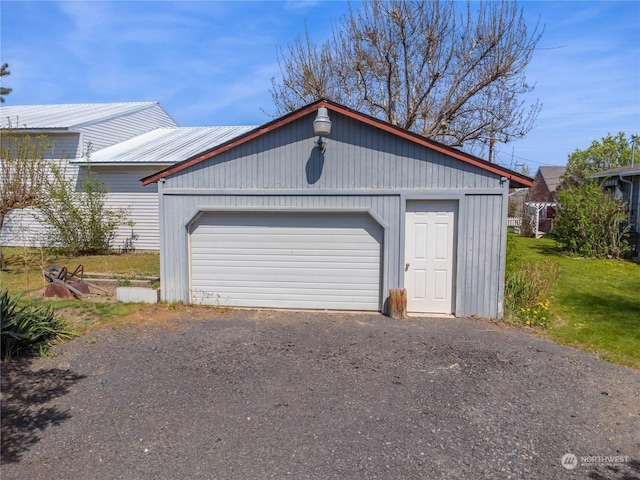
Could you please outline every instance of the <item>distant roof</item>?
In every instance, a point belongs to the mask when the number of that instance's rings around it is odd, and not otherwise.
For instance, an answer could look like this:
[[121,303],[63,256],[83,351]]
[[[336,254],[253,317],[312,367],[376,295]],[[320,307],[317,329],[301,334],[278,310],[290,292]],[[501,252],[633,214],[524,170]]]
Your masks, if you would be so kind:
[[[216,127],[193,127],[159,128],[125,141],[103,149],[92,154],[90,161],[94,165],[130,164],[172,164],[228,141],[257,127],[254,126],[218,126]],[[84,159],[72,163],[87,163]]]
[[553,192],[557,190],[561,182],[561,176],[566,172],[566,167],[562,166],[546,166],[544,167],[539,167],[539,171],[541,176],[547,187],[549,192]]
[[158,102],[129,102],[125,103],[102,103],[78,104],[30,105],[0,106],[0,127],[5,128],[10,126],[17,129],[71,129],[106,120],[126,114],[132,113],[158,105]]
[[633,176],[640,175],[640,162],[632,166],[630,165],[619,167],[614,168],[602,171],[591,175],[592,178],[599,178],[619,175],[622,176]]

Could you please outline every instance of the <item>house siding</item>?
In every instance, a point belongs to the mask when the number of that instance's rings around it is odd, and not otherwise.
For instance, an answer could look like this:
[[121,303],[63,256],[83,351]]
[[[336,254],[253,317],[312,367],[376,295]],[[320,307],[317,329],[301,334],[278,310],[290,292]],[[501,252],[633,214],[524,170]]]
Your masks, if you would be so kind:
[[[421,147],[347,117],[335,120],[346,123],[347,133],[337,132],[330,136],[324,157],[315,146],[311,124],[314,117],[310,116],[294,122],[185,170],[167,179],[166,188],[182,188],[239,190],[246,189],[300,189],[316,191],[323,190],[387,190],[437,188],[450,189],[481,188],[500,188],[500,178],[476,167],[456,160],[441,153]],[[359,128],[361,135],[356,134]]]
[[[133,222],[133,226],[123,225],[118,228],[113,244],[115,249],[122,249],[134,235],[132,246],[136,250],[159,250],[158,207],[157,185],[140,186],[140,179],[155,172],[159,168],[147,167],[120,167],[116,168],[106,167],[95,167],[94,169],[101,181],[105,182],[109,190],[105,202],[105,208],[115,210],[123,209],[128,212],[127,221]],[[34,218],[32,208],[19,211],[15,211],[5,219],[0,238],[3,246],[47,246],[45,235],[46,228]],[[86,174],[86,168],[63,162],[60,167],[65,169],[66,177],[75,181],[77,192],[82,190],[81,182]]]
[[[48,134],[46,138],[47,145],[49,147],[46,152],[46,158],[56,160],[62,160],[73,159],[83,154],[80,134],[75,132],[70,132],[66,134]],[[34,136],[31,137],[33,140]]]
[[111,119],[76,128],[83,134],[85,148],[87,142],[91,142],[92,148],[94,152],[129,139],[157,128],[166,127],[175,127],[179,126],[175,122],[160,106],[156,104],[148,108],[132,113],[115,117]]
[[[466,195],[465,200],[465,215],[461,216],[462,224],[460,228],[462,234],[460,244],[464,247],[459,249],[462,258],[458,264],[459,288],[464,294],[459,296],[456,310],[457,314],[465,316],[474,315],[493,317],[502,315],[503,292],[501,279],[504,275],[504,261],[499,261],[503,256],[499,254],[506,248],[506,234],[503,223],[505,217],[503,197],[499,195]],[[497,215],[487,215],[486,212],[493,212]],[[494,305],[498,298],[498,306]]]
[[640,234],[640,175],[635,175],[631,180],[633,183],[633,190],[632,197],[629,204],[632,216],[632,221],[634,224],[634,228],[637,233]]
[[[132,240],[132,245],[135,250],[159,250],[158,203],[157,188],[156,184],[143,187],[140,183],[140,179],[157,171],[158,167],[119,166],[115,167],[93,167],[100,180],[105,182],[110,192],[107,197],[104,207],[115,210],[123,209],[128,212],[127,222],[132,222],[133,226],[123,225],[118,228],[114,243],[115,248],[121,249],[128,245],[128,241]],[[86,168],[81,166],[80,180]]]
[[[5,217],[4,223],[0,232],[0,244],[4,246],[37,247],[49,246],[48,237],[48,229],[35,218],[36,212],[31,208],[15,210]],[[55,162],[64,173],[66,180],[77,180],[78,171],[78,167],[71,164],[66,159],[58,160],[62,157],[57,156]],[[49,178],[53,179],[53,173],[49,172]]]
[[474,315],[493,318],[502,316],[503,254],[505,242],[508,183],[495,174],[418,145],[335,112],[330,112],[334,127],[323,156],[315,145],[312,127],[313,115],[306,116],[195,165],[160,180],[161,250],[162,299],[171,302],[189,302],[189,224],[200,211],[303,210],[310,213],[336,210],[369,212],[384,228],[381,310],[386,311],[386,299],[390,288],[402,287],[404,282],[404,249],[405,209],[407,200],[454,200],[458,202],[457,244],[457,279],[455,285],[456,315]]

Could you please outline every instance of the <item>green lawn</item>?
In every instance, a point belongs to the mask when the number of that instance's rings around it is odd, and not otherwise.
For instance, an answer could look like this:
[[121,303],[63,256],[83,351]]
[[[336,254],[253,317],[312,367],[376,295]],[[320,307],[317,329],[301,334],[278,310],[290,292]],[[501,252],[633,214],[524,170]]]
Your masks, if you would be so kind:
[[85,273],[89,272],[109,274],[131,278],[142,276],[159,276],[159,254],[150,252],[126,254],[70,257],[55,255],[46,250],[33,248],[3,247],[2,251],[7,265],[6,271],[0,271],[0,286],[14,292],[26,293],[47,286],[42,273],[42,269],[50,265],[58,265],[67,267],[70,271],[74,271],[79,265],[83,265]]
[[68,320],[76,333],[81,333],[96,325],[108,322],[116,322],[122,318],[150,307],[145,305],[124,303],[83,301],[64,299],[42,299],[40,295],[30,294],[45,287],[47,283],[42,273],[43,268],[52,265],[66,266],[72,272],[80,265],[84,265],[84,272],[111,274],[124,280],[144,276],[159,276],[159,253],[139,253],[112,255],[68,257],[55,255],[46,250],[4,247],[2,250],[7,264],[7,269],[0,272],[0,288],[7,289],[13,294],[23,294],[23,301],[46,302],[51,305],[58,315]]
[[576,258],[561,254],[554,241],[549,239],[535,239],[516,237],[517,249],[523,261],[553,258],[559,266],[560,272],[552,292],[550,310],[556,316],[552,329],[545,330],[545,334],[559,343],[598,353],[600,357],[614,362],[640,369],[640,265],[621,260],[603,260]]
[[[598,353],[601,357],[610,361],[640,369],[640,266],[627,261],[584,259],[562,255],[553,240],[514,237],[517,255],[521,261],[536,261],[551,257],[558,265],[560,273],[553,288],[549,308],[555,318],[552,328],[544,330],[542,334],[560,343]],[[86,272],[109,273],[128,277],[141,276],[159,276],[159,255],[155,253],[140,253],[121,255],[66,257],[49,256],[36,249],[3,248],[3,252],[8,262],[9,270],[0,273],[0,286],[14,293],[36,290],[45,286],[41,265],[59,264],[74,270],[78,264],[83,264]],[[85,327],[96,322],[103,322],[132,313],[135,306],[109,303],[99,304],[69,300],[54,301],[56,310],[81,320]]]

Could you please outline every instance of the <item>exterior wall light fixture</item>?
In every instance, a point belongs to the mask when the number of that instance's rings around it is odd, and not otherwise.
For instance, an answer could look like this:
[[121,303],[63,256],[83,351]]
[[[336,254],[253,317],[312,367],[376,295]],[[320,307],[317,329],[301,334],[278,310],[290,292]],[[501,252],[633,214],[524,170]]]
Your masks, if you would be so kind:
[[317,146],[324,151],[325,150],[326,140],[324,137],[329,135],[331,131],[331,120],[329,119],[328,112],[327,108],[323,107],[319,107],[317,115],[313,123],[314,129],[314,134],[319,136],[316,142]]

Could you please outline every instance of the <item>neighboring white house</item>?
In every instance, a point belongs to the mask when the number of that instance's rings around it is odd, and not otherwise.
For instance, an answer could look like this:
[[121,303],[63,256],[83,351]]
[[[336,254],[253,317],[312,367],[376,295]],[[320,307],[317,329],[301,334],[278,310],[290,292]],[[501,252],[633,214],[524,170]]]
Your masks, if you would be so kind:
[[[156,186],[142,187],[138,180],[212,145],[218,145],[254,127],[180,127],[157,102],[5,106],[0,108],[1,128],[11,128],[17,135],[46,136],[51,146],[47,156],[54,160],[65,160],[68,175],[77,178],[90,162],[92,168],[109,187],[110,191],[107,201],[107,208],[126,208],[133,226],[121,226],[115,241],[115,247],[131,246],[139,250],[159,250],[158,201]],[[7,246],[38,245],[42,242],[42,228],[28,211],[16,211],[6,219],[0,235],[0,243]],[[91,144],[91,155],[87,157],[87,146]]]

